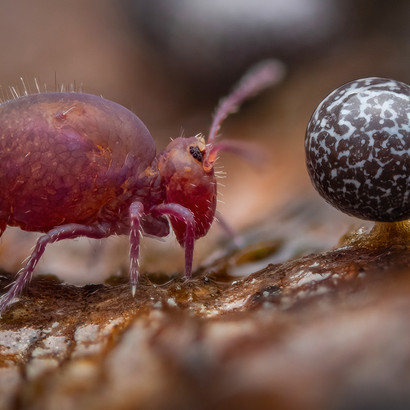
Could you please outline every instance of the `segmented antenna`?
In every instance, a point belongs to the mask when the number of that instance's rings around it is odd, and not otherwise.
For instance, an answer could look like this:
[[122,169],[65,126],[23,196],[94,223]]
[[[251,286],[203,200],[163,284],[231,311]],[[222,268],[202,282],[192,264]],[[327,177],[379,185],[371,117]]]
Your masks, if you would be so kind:
[[279,60],[266,60],[252,67],[241,79],[233,90],[232,93],[220,101],[215,113],[208,137],[207,143],[209,148],[204,163],[204,169],[210,169],[216,158],[217,151],[221,150],[212,145],[216,139],[222,123],[229,115],[237,111],[242,103],[246,100],[254,96],[263,90],[280,82],[283,77],[285,72],[284,66]]
[[284,74],[284,67],[282,63],[276,60],[266,60],[252,67],[241,79],[230,95],[221,100],[217,108],[210,130],[208,138],[208,143],[212,143],[216,137],[223,121],[231,114],[237,111],[239,107],[245,100],[254,96],[266,88],[280,82]]

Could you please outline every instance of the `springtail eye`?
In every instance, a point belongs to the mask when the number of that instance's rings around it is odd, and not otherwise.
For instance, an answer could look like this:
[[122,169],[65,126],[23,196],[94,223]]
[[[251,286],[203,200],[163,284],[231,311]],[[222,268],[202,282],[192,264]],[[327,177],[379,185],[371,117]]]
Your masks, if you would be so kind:
[[204,161],[203,160],[203,155],[201,151],[198,146],[190,146],[189,149],[190,154],[197,160],[200,162]]

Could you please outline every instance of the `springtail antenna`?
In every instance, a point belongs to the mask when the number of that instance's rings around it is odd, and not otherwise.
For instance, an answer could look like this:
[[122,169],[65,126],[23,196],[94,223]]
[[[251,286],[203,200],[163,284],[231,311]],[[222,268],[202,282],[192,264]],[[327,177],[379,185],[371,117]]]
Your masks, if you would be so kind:
[[204,169],[210,170],[217,157],[217,152],[222,150],[222,146],[220,147],[214,144],[223,121],[231,114],[237,111],[243,102],[259,93],[263,90],[280,82],[285,74],[285,67],[280,61],[271,59],[263,61],[252,67],[241,79],[233,90],[231,94],[221,100],[216,110],[207,140],[208,148],[204,163]]

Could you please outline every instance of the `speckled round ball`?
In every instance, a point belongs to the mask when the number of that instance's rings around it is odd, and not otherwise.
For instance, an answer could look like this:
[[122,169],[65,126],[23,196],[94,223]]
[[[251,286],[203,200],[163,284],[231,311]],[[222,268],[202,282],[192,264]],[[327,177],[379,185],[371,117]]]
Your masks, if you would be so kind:
[[307,128],[305,142],[307,168],[313,184],[320,194],[331,204],[347,214],[372,221],[389,222],[410,219],[410,87],[403,83],[389,79],[371,77],[350,82],[340,87],[327,96],[319,105],[311,118]]

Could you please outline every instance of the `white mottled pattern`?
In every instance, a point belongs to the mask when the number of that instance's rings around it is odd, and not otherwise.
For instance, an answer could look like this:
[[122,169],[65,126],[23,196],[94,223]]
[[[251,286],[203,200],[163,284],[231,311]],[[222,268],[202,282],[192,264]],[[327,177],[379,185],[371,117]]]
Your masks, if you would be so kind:
[[396,221],[410,218],[409,184],[410,154],[410,87],[403,83],[389,79],[371,77],[350,82],[340,87],[327,96],[318,106],[307,127],[305,144],[307,167],[313,184],[320,194],[335,207],[349,214],[365,219],[377,221]]

